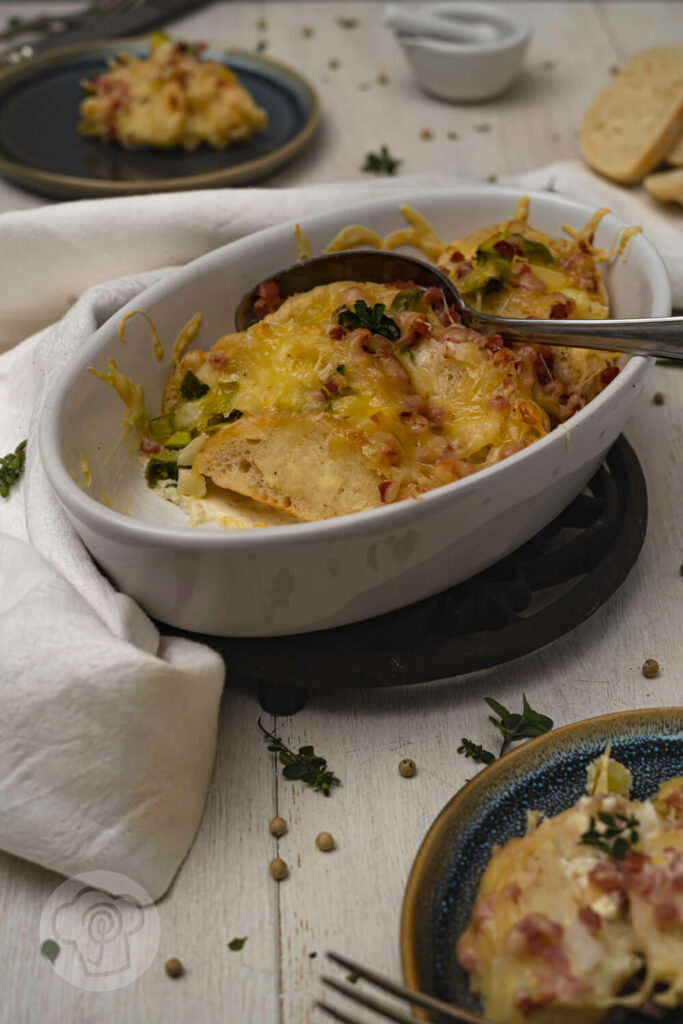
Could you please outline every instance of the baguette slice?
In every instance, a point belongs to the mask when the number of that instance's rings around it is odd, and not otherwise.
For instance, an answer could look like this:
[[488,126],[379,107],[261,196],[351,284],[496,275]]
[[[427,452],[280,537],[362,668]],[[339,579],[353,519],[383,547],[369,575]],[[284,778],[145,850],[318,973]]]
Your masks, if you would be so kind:
[[[580,138],[581,149],[587,162],[599,172],[615,180],[629,184],[640,180],[666,158],[678,144],[683,131],[683,46],[649,48],[634,54],[629,58],[609,89],[603,91],[596,98],[584,118]],[[680,151],[683,159],[683,146]]]
[[677,202],[683,206],[683,168],[678,168],[674,170],[665,171],[647,176],[644,181],[646,189],[656,198],[662,202]]
[[369,464],[363,453],[365,434],[345,427],[339,421],[317,416],[270,411],[256,416],[246,416],[216,433],[206,444],[197,457],[195,465],[199,472],[210,477],[217,486],[248,496],[301,520],[312,521],[351,513],[381,505],[379,486],[383,479]]
[[672,150],[670,150],[666,157],[666,161],[667,163],[676,167],[683,167],[683,134],[674,146]]

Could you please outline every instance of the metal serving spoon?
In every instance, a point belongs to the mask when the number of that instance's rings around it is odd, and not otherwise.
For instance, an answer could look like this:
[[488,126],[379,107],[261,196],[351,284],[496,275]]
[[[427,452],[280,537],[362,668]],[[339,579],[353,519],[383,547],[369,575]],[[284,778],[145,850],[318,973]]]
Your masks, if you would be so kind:
[[[335,281],[370,282],[393,284],[409,281],[426,288],[436,286],[443,291],[447,304],[455,306],[466,325],[484,334],[500,333],[507,343],[517,342],[577,347],[678,360],[683,360],[683,317],[645,318],[629,320],[591,320],[563,319],[543,320],[500,317],[477,312],[465,302],[452,281],[435,267],[420,260],[400,254],[379,250],[357,250],[331,254],[304,260],[268,278],[277,283],[282,299]],[[241,332],[258,320],[253,308],[258,286],[246,293],[235,311],[235,324]]]

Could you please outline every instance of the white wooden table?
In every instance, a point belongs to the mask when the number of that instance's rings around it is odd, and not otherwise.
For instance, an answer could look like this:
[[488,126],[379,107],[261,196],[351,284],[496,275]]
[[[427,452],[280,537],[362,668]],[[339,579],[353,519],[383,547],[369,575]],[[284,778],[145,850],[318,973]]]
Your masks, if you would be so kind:
[[[301,1024],[323,1020],[311,1006],[320,993],[324,950],[336,949],[399,978],[398,926],[403,889],[412,860],[431,820],[474,770],[455,750],[464,735],[495,743],[482,697],[489,694],[516,709],[524,690],[532,704],[560,724],[619,709],[680,704],[683,688],[683,598],[681,509],[683,505],[683,371],[655,367],[627,432],[646,470],[650,507],[648,534],[640,559],[623,587],[590,621],[550,647],[506,666],[460,679],[385,691],[316,692],[298,716],[277,720],[278,731],[289,744],[313,743],[344,782],[330,799],[283,780],[257,729],[259,707],[253,693],[227,686],[223,704],[214,777],[198,837],[169,894],[160,902],[161,946],[152,967],[135,983],[112,993],[86,993],[65,983],[53,973],[39,951],[38,923],[43,904],[61,879],[28,863],[0,853],[0,1021],[15,1024],[129,1022],[252,1024]],[[466,107],[445,105],[421,95],[391,34],[378,27],[375,2],[323,3],[216,3],[177,23],[178,34],[252,49],[260,38],[268,41],[267,53],[297,66],[320,90],[326,120],[316,147],[269,182],[276,186],[359,177],[363,154],[383,143],[404,160],[403,171],[452,170],[482,178],[521,170],[577,153],[576,130],[587,103],[608,78],[608,69],[637,48],[683,40],[683,6],[673,3],[515,3],[532,20],[535,32],[524,79],[500,101]],[[276,812],[290,822],[278,852],[289,864],[290,876],[278,885],[267,872],[276,847],[267,823]],[[40,204],[41,200],[0,184],[0,210]],[[175,981],[164,974],[163,960],[174,955],[183,961],[187,974]],[[324,855],[313,844],[320,830],[332,831],[339,848]],[[648,656],[663,666],[657,679],[645,680],[639,668]],[[399,777],[397,763],[408,755],[419,764],[413,779]],[[27,13],[41,4],[3,3],[0,14]],[[227,949],[234,936],[249,936],[240,953]],[[355,29],[339,27],[339,16],[359,19]],[[664,405],[652,404],[657,390],[665,395]]]

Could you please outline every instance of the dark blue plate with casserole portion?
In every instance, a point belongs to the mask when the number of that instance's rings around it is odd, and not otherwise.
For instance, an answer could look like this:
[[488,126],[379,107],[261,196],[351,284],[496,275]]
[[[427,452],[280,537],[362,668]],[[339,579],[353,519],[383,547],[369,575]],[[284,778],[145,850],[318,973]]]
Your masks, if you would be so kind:
[[[455,942],[467,926],[492,846],[505,844],[510,838],[526,834],[526,809],[534,809],[550,817],[570,807],[586,790],[586,766],[611,743],[611,756],[626,766],[633,775],[632,797],[641,800],[654,794],[663,780],[683,774],[683,707],[627,711],[590,719],[557,729],[519,746],[478,774],[445,806],[428,831],[412,867],[404,897],[401,926],[401,949],[405,984],[457,1006],[480,1012],[477,1000],[469,992],[468,975],[455,961]],[[683,1020],[680,1010],[666,1015],[667,1024]],[[646,1020],[635,1013],[618,1020]]]
[[248,184],[273,173],[303,150],[313,137],[319,118],[319,103],[313,87],[294,70],[260,55],[237,51],[207,51],[206,56],[229,67],[268,115],[268,130],[234,142],[221,151],[202,146],[195,151],[138,149],[133,150],[80,135],[77,130],[83,80],[105,71],[109,60],[119,51],[146,57],[150,48],[145,40],[118,40],[65,46],[0,70],[0,174],[29,189],[52,198],[75,198],[124,195]]

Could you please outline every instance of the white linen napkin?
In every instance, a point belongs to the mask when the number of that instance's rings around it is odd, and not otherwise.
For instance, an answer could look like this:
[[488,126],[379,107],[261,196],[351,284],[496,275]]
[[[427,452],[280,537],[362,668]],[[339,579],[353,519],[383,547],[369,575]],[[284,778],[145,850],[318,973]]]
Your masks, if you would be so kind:
[[[272,224],[394,190],[462,183],[439,174],[426,177],[284,190],[243,189],[77,202],[0,215],[0,249],[5,255],[0,283],[0,378],[0,456],[28,435],[26,475],[0,503],[0,847],[68,875],[101,868],[130,876],[155,899],[163,894],[190,846],[201,817],[210,777],[223,672],[222,659],[201,644],[160,636],[146,615],[99,573],[51,491],[35,446],[36,424],[50,384],[70,357],[104,320],[160,275],[213,247]],[[597,205],[608,205],[627,220],[641,224],[666,258],[679,305],[683,305],[683,254],[679,246],[681,217],[651,208],[649,199],[604,183],[579,165],[562,163],[520,177],[517,182],[529,187],[552,187]]]

